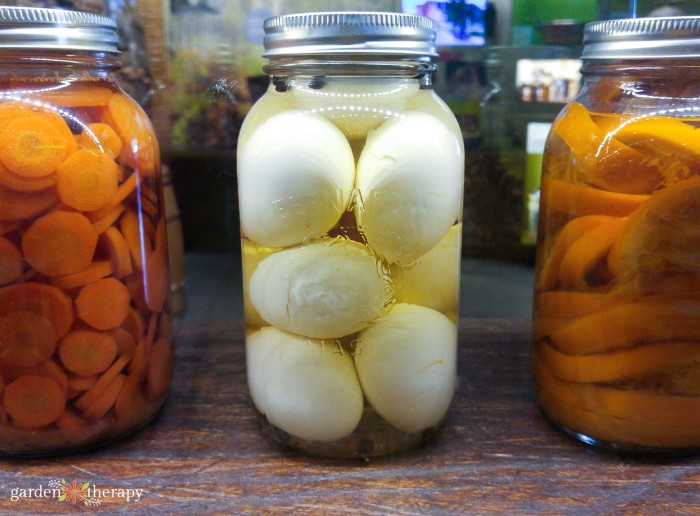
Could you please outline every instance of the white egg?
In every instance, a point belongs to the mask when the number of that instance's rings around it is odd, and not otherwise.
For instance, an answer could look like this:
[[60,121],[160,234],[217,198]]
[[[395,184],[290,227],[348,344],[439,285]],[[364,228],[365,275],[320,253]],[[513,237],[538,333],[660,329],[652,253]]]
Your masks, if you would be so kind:
[[349,79],[336,82],[328,78],[320,88],[311,88],[308,82],[294,81],[290,90],[291,104],[296,108],[312,111],[321,115],[333,122],[349,139],[364,137],[369,131],[377,127],[387,119],[396,115],[404,109],[408,100],[419,92],[419,83],[414,79],[399,79],[388,81],[384,78],[376,79],[362,77]]
[[246,144],[239,148],[238,163],[239,202],[241,229],[247,238],[266,247],[286,247],[300,243],[309,236],[323,234],[333,227],[347,207],[353,187],[355,165],[351,148],[343,134],[331,123],[322,117],[295,110],[274,115],[261,124],[249,137]]
[[358,335],[355,350],[355,362],[363,391],[370,404],[389,424],[406,433],[420,432],[441,422],[449,407],[456,385],[457,328],[447,317],[432,309],[415,305],[396,304],[391,312]]
[[272,254],[279,251],[279,249],[259,246],[247,240],[242,240],[242,274],[244,311],[246,324],[259,327],[267,325],[250,301],[249,288],[250,277],[261,261]]
[[264,95],[256,102],[252,106],[246,114],[238,136],[238,149],[242,148],[247,142],[251,134],[263,123],[270,117],[282,112],[292,109],[289,96],[282,92],[277,92],[274,85],[270,85]]
[[363,410],[363,396],[352,359],[347,352],[340,353],[334,341],[313,340],[290,334],[273,327],[266,327],[247,337],[246,343],[248,383],[252,399],[259,411],[265,415],[271,423],[292,435],[302,439],[327,442],[343,438],[352,432],[359,423]]
[[357,166],[356,187],[361,194],[362,206],[356,206],[356,216],[371,247],[391,263],[409,263],[435,247],[459,217],[462,203],[463,168],[464,164],[461,142],[449,127],[434,116],[423,112],[411,111],[389,120],[369,134]]
[[313,338],[336,338],[348,335],[366,327],[381,314],[387,297],[387,280],[380,275],[376,260],[364,246],[355,242],[342,239],[330,239],[304,246],[280,251],[262,260],[250,278],[249,291],[252,304],[264,320],[289,332]]
[[437,246],[422,256],[413,264],[402,268],[395,293],[395,297],[398,302],[413,304],[429,307],[444,314],[452,314],[458,311],[461,259],[461,223],[453,226],[437,245]]

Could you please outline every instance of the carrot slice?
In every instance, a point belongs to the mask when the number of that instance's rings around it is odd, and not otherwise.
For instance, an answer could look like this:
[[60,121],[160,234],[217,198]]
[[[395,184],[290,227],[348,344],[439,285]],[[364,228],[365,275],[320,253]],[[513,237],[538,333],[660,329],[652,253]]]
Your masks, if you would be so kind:
[[117,342],[117,355],[120,356],[127,355],[134,356],[136,345],[136,341],[130,332],[121,327],[114,329],[110,332]]
[[[35,92],[31,91],[22,90],[21,94],[40,97],[43,102],[62,107],[89,107],[102,106],[106,105],[114,91],[109,88],[92,84],[71,82],[69,83],[61,83],[60,87],[52,88],[43,88]],[[13,93],[11,89],[9,93]]]
[[113,159],[120,155],[122,148],[122,141],[119,136],[110,125],[103,123],[93,123],[87,125],[81,134],[77,136],[76,140],[78,145],[86,149],[109,154]]
[[688,299],[659,296],[659,298],[644,299],[634,302],[611,306],[601,311],[582,317],[551,336],[552,341],[556,348],[565,353],[572,355],[585,355],[605,352],[632,346],[644,342],[675,340],[700,340],[700,302],[696,299]]
[[551,291],[538,293],[535,299],[535,313],[540,316],[552,318],[576,318],[596,312],[602,309],[605,305],[606,301],[604,295],[599,293],[585,292],[557,291]]
[[140,414],[144,414],[149,404],[142,392],[140,381],[133,374],[129,374],[119,395],[115,404],[115,413],[117,420],[121,421],[127,418],[137,416]]
[[144,336],[145,326],[143,318],[139,312],[135,309],[131,307],[127,316],[121,326],[130,333],[133,337],[135,342],[137,342]]
[[150,311],[145,300],[145,292],[143,275],[139,272],[135,272],[123,278],[122,278],[130,293],[133,304],[137,310],[145,314]]
[[88,284],[110,275],[113,271],[113,266],[110,260],[97,260],[84,270],[77,273],[51,278],[51,284],[65,290],[71,290]]
[[24,262],[22,254],[19,248],[9,240],[0,236],[0,285],[4,285],[16,281],[21,275],[24,269]]
[[125,208],[124,204],[119,204],[103,217],[97,220],[92,224],[97,234],[100,235],[113,225],[119,218],[123,212]]
[[71,410],[67,408],[62,415],[55,421],[56,426],[70,433],[74,439],[76,435],[85,430],[87,423],[85,420]]
[[83,411],[90,407],[100,395],[110,384],[117,375],[121,373],[124,368],[131,360],[131,356],[126,355],[120,357],[110,366],[108,370],[103,373],[91,388],[82,395],[74,404],[76,408]]
[[623,217],[629,215],[651,197],[647,195],[627,194],[610,192],[578,184],[574,184],[550,177],[543,177],[541,188],[541,201],[543,208],[570,214],[574,216],[593,215],[605,215]]
[[22,247],[25,257],[32,267],[41,273],[52,277],[76,273],[85,270],[92,261],[97,242],[97,235],[89,220],[82,214],[70,212],[57,211],[48,214],[38,219],[27,229],[22,238]]
[[9,233],[16,231],[20,228],[20,224],[17,222],[1,222],[0,220],[0,235],[5,235]]
[[578,103],[572,103],[567,109],[564,117],[556,121],[552,130],[566,143],[574,157],[587,167],[591,183],[609,190],[630,194],[642,194],[651,192],[662,183],[659,167],[651,165],[652,161],[641,153],[622,143],[611,135],[604,132],[594,122],[585,107]]
[[541,270],[538,275],[537,282],[538,290],[549,290],[555,288],[559,280],[559,274],[562,260],[573,243],[594,228],[604,223],[615,220],[615,218],[604,215],[588,215],[586,216],[578,217],[570,221],[560,230]]
[[154,312],[160,312],[163,308],[168,296],[170,289],[170,283],[168,271],[168,266],[167,249],[163,248],[158,248],[150,254],[146,262],[145,273],[146,286],[144,291],[146,303],[149,309]]
[[53,359],[47,359],[39,364],[37,367],[38,372],[54,379],[62,389],[64,393],[67,393],[69,388],[68,377],[61,367],[59,367]]
[[94,211],[108,204],[116,193],[118,187],[119,173],[118,167],[112,158],[106,153],[97,153],[90,150],[81,149],[74,153],[59,165],[56,171],[57,176],[56,185],[59,198],[64,204],[80,211]]
[[120,223],[122,232],[128,246],[132,258],[133,264],[137,270],[141,271],[147,256],[151,254],[151,248],[150,241],[146,237],[143,225],[134,211],[130,210],[123,215]]
[[[26,177],[43,177],[52,174],[61,163],[68,157],[69,145],[65,137],[49,121],[37,116],[23,116],[10,121],[0,132],[0,159],[7,168],[14,173]],[[71,144],[75,144],[71,135]]]
[[29,311],[19,311],[0,316],[0,362],[21,367],[30,367],[38,364],[52,355],[55,349],[58,339],[54,328],[50,320],[42,316]]
[[614,219],[596,227],[585,233],[570,246],[562,260],[559,272],[561,283],[566,287],[585,289],[587,285],[586,278],[587,274],[594,269],[597,263],[606,256],[624,229],[628,218],[614,218]]
[[174,355],[172,346],[166,339],[158,339],[153,346],[150,355],[147,373],[147,388],[148,398],[153,401],[161,399],[167,392],[172,376],[174,360]]
[[42,427],[54,422],[65,410],[66,397],[56,380],[47,376],[27,375],[19,378],[7,386],[3,394],[3,402],[8,414],[16,426],[23,429],[33,429]]
[[82,376],[91,376],[106,371],[115,359],[117,352],[117,345],[113,336],[107,333],[86,329],[76,329],[64,336],[59,343],[58,350],[61,361],[67,370]]
[[110,259],[113,266],[114,274],[115,278],[122,278],[132,273],[133,271],[132,261],[128,246],[120,231],[114,227],[109,227],[100,237],[98,243],[98,248]]
[[93,387],[98,379],[98,375],[94,375],[86,377],[73,374],[68,375],[68,386],[75,391],[86,391]]
[[539,355],[553,373],[563,380],[578,382],[606,382],[616,380],[666,367],[695,356],[700,355],[700,342],[694,341],[666,341],[647,344],[643,344],[611,352],[579,356],[565,354],[546,344],[540,345]]
[[118,374],[112,381],[89,407],[83,412],[83,416],[90,421],[97,421],[103,417],[114,405],[123,386],[126,378],[125,374]]
[[131,299],[130,294],[126,286],[115,278],[110,277],[97,280],[83,287],[75,300],[75,305],[77,316],[94,329],[105,330],[116,328],[121,325],[128,313]]
[[124,143],[120,159],[125,162],[145,176],[151,175],[155,170],[156,163],[159,158],[157,141],[154,132],[147,115],[134,101],[125,95],[118,93],[114,93],[108,103],[109,114],[114,122],[115,128]]
[[48,318],[55,330],[58,338],[63,337],[73,325],[74,317],[72,300],[60,289],[50,285],[39,283],[30,282],[22,284],[11,285],[0,289],[0,315],[6,315],[12,312],[25,310]]
[[105,216],[111,211],[125,200],[134,190],[141,181],[141,177],[137,173],[132,173],[125,181],[120,184],[115,194],[108,204],[100,209],[89,214],[89,218],[94,222]]
[[12,172],[0,162],[0,185],[4,186],[12,190],[20,192],[33,192],[46,189],[56,185],[56,178],[52,175],[41,177],[23,177]]
[[49,208],[57,202],[57,195],[54,189],[49,189],[33,192],[18,192],[0,185],[0,221],[10,222],[22,220],[34,217]]

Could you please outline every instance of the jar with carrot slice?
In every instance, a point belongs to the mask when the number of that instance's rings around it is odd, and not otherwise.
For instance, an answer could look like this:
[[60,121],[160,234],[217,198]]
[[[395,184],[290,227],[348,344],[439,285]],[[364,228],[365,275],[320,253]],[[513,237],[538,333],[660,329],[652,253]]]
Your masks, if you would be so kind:
[[114,72],[119,68],[116,26],[109,18],[83,13],[26,8],[0,7],[0,112],[0,455],[54,455],[83,450],[121,437],[148,423],[164,404],[171,379],[174,355],[169,300],[170,285],[158,141],[146,113],[115,83]]
[[633,453],[653,455],[679,455],[700,452],[700,223],[700,120],[695,99],[700,95],[700,17],[678,19],[638,19],[591,23],[585,28],[583,62],[584,87],[580,95],[560,112],[547,141],[543,164],[533,323],[533,374],[542,408],[556,425],[587,444]]

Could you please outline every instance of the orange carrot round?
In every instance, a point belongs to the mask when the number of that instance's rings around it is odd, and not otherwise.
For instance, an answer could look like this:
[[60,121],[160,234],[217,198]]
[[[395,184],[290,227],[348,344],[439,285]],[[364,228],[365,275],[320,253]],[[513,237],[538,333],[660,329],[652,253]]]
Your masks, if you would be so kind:
[[135,102],[125,95],[116,92],[109,100],[108,105],[109,114],[114,123],[116,131],[124,142],[120,159],[133,168],[138,170],[142,175],[147,176],[154,172],[156,162],[159,161],[158,148],[153,129],[146,114]]
[[83,412],[83,416],[90,421],[96,421],[102,418],[114,405],[124,384],[126,377],[124,374],[118,374],[90,406]]
[[0,361],[6,364],[22,367],[30,367],[38,364],[53,354],[58,339],[54,327],[47,318],[28,311],[16,311],[0,317]]
[[113,267],[111,261],[107,260],[96,260],[89,266],[85,270],[72,274],[56,277],[50,279],[51,284],[56,286],[65,290],[71,290],[88,284],[99,279],[109,276],[113,271]]
[[0,236],[0,285],[4,285],[16,281],[22,273],[24,268],[23,256],[19,248],[9,240]]
[[100,235],[109,229],[119,218],[123,212],[125,208],[124,204],[119,204],[104,216],[98,219],[93,222],[93,226],[97,234]]
[[135,342],[137,342],[143,337],[145,329],[145,324],[141,315],[135,308],[131,308],[127,316],[122,324],[122,328],[128,331],[133,337]]
[[45,317],[49,319],[55,330],[58,338],[63,337],[72,326],[74,321],[73,302],[62,290],[50,285],[39,283],[30,282],[12,285],[0,289],[0,315],[6,315],[12,312],[26,310]]
[[112,382],[116,376],[120,374],[125,367],[131,360],[131,356],[121,356],[101,375],[91,388],[82,395],[75,403],[75,407],[83,411],[90,407],[100,396],[104,391]]
[[151,252],[151,247],[150,240],[146,237],[143,223],[133,211],[129,210],[121,217],[121,230],[124,237],[129,248],[133,263],[137,270],[142,271],[145,259]]
[[76,391],[85,391],[91,388],[95,384],[98,379],[98,375],[95,375],[86,377],[73,374],[68,375],[68,384],[70,388]]
[[65,395],[68,391],[69,385],[67,376],[63,369],[55,363],[57,362],[50,358],[40,363],[36,368],[39,373],[52,378],[58,383]]
[[3,394],[3,402],[8,414],[18,428],[33,429],[42,427],[53,423],[65,410],[66,397],[56,380],[47,376],[27,375],[19,378],[7,386]]
[[110,125],[103,123],[93,123],[88,125],[76,139],[77,144],[82,148],[108,154],[113,158],[118,157],[121,152],[123,143],[119,136]]
[[0,185],[0,221],[10,222],[24,220],[35,216],[48,209],[57,202],[57,195],[54,188],[33,192],[24,192],[16,191]]
[[0,162],[0,185],[4,186],[12,190],[20,192],[33,192],[46,189],[55,185],[56,181],[55,177],[52,175],[41,177],[23,177],[12,172]]
[[110,334],[114,337],[117,343],[117,355],[122,356],[126,355],[133,356],[136,346],[136,342],[131,333],[122,327],[111,330]]
[[86,329],[76,329],[64,336],[59,343],[59,355],[62,363],[68,370],[82,376],[90,376],[104,372],[116,358],[117,350],[117,345],[113,336],[107,333]]
[[171,379],[174,361],[174,355],[172,346],[166,339],[158,339],[153,346],[149,360],[147,374],[147,390],[149,399],[156,401],[163,397],[167,392]]
[[7,168],[14,173],[26,177],[43,177],[52,174],[68,155],[68,144],[65,137],[48,121],[36,116],[23,116],[10,121],[0,133],[0,159]]
[[25,257],[32,267],[41,273],[50,276],[60,276],[79,272],[87,268],[92,261],[97,242],[97,235],[89,220],[82,214],[70,212],[57,211],[48,214],[36,220],[25,232],[22,239],[22,247]]
[[56,185],[59,198],[66,205],[80,211],[92,211],[101,208],[111,201],[118,188],[119,170],[114,160],[105,153],[99,153],[83,149],[74,153],[67,159],[59,165],[56,171],[57,177]]
[[113,266],[115,278],[121,278],[127,276],[133,272],[131,257],[127,243],[119,230],[114,227],[110,227],[104,233],[100,235],[98,243],[98,249],[106,255],[110,259]]
[[151,253],[146,262],[145,275],[146,282],[145,289],[145,298],[148,308],[154,312],[160,312],[163,308],[170,289],[170,283],[168,271],[168,267],[167,250],[163,248],[158,248]]
[[131,299],[127,287],[114,277],[100,279],[85,286],[78,295],[75,301],[76,312],[79,318],[93,328],[100,330],[104,330],[116,328],[121,325],[128,313]]

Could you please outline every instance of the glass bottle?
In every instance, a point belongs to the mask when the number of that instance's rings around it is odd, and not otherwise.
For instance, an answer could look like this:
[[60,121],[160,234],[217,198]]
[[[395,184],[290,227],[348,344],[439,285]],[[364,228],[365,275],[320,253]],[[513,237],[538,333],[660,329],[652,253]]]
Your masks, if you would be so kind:
[[113,77],[119,66],[115,25],[109,18],[85,13],[45,9],[2,7],[0,11],[0,330],[0,452],[11,455],[51,455],[81,450],[119,438],[149,422],[163,404],[171,377],[173,353],[168,301],[169,289],[167,245],[158,144],[148,118],[135,101],[122,92]]
[[456,119],[430,86],[435,54],[433,22],[427,18],[389,13],[313,13],[277,17],[265,21],[266,72],[270,75],[270,87],[245,118],[238,143],[238,175],[246,323],[247,370],[250,393],[267,435],[309,453],[331,456],[376,456],[405,449],[431,436],[445,418],[455,389],[463,176],[463,141]]
[[700,247],[700,158],[698,99],[700,95],[700,17],[604,21],[586,25],[583,59],[584,84],[580,95],[563,110],[553,124],[544,154],[534,311],[534,377],[543,409],[558,426],[586,443],[640,454],[681,454],[700,449]]

